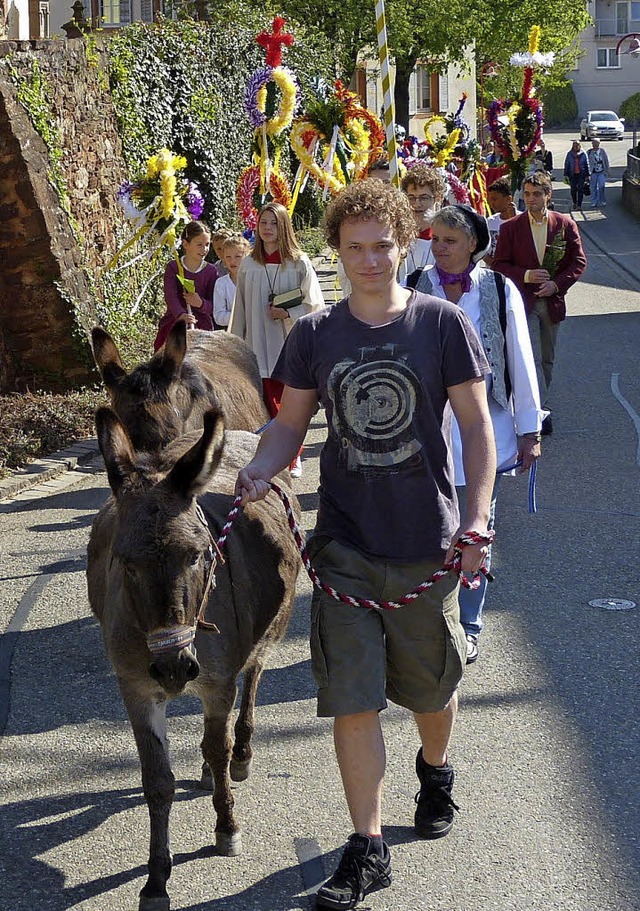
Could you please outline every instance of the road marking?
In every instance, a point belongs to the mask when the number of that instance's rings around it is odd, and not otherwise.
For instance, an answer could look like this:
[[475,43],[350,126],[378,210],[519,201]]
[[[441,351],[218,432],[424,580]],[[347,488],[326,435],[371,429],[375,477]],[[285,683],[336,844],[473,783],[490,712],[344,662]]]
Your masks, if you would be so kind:
[[619,373],[613,373],[611,379],[611,389],[613,394],[630,416],[635,428],[638,438],[638,445],[636,457],[636,462],[640,467],[640,417],[630,404],[621,393],[619,389]]

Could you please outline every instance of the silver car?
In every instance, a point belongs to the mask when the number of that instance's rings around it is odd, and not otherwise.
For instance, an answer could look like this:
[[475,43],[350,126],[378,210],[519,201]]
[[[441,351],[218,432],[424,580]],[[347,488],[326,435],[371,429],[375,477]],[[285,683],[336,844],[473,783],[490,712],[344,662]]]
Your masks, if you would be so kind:
[[624,139],[624,119],[619,118],[615,112],[606,110],[600,110],[598,111],[589,111],[582,120],[580,126],[580,136],[582,140],[597,138],[602,139],[615,139],[620,140]]

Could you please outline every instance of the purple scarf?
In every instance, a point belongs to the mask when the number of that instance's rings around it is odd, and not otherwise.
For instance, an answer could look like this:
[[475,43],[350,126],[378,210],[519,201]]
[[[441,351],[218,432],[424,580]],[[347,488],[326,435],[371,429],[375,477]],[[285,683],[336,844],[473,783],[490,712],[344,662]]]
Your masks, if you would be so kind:
[[442,286],[451,284],[460,283],[462,287],[462,292],[467,294],[471,289],[471,284],[470,274],[475,267],[474,263],[470,262],[467,268],[462,273],[451,273],[447,272],[436,265],[436,267]]

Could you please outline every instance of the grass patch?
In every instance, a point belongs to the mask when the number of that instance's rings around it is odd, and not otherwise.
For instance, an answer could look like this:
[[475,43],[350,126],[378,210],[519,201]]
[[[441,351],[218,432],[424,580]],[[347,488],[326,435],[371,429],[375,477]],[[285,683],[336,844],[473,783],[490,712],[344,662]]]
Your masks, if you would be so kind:
[[91,387],[62,394],[40,392],[0,396],[0,477],[5,477],[10,470],[23,467],[31,461],[64,449],[77,440],[89,438],[95,435],[94,415],[96,407],[109,404],[106,392],[100,387]]

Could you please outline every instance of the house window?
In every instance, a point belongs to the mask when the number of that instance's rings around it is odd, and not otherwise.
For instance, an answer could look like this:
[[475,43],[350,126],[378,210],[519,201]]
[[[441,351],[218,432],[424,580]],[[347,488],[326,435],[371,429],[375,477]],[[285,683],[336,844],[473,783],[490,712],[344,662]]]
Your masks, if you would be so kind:
[[101,0],[100,5],[100,12],[102,23],[105,27],[113,26],[126,25],[131,22],[131,5],[130,0]]
[[616,2],[616,33],[622,35],[628,32],[629,18],[629,4],[624,0],[624,2]]
[[416,106],[418,112],[428,112],[432,110],[431,83],[431,74],[427,68],[421,64],[416,67]]
[[597,53],[597,68],[620,68],[620,58],[616,53],[614,48],[598,48]]

